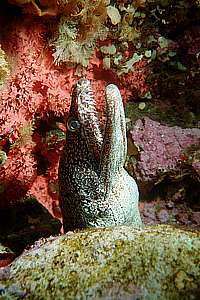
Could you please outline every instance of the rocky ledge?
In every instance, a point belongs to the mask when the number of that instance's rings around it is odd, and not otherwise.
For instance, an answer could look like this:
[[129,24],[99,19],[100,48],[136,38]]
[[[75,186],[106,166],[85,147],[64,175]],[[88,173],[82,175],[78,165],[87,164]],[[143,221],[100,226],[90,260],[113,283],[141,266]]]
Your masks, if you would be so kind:
[[157,225],[138,229],[131,227],[120,227],[89,230],[77,232],[70,232],[64,235],[40,240],[27,250],[8,267],[1,269],[0,299],[7,299],[76,299],[155,299],[199,299],[200,295],[200,232],[183,229],[167,225]]

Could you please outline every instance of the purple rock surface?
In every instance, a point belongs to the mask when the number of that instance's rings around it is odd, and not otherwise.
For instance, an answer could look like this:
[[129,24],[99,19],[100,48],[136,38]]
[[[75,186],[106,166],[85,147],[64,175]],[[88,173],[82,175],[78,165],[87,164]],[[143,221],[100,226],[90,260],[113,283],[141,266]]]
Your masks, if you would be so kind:
[[[178,169],[183,162],[183,155],[186,150],[193,144],[197,149],[200,145],[200,128],[188,128],[184,129],[176,126],[175,127],[171,127],[163,125],[158,122],[154,121],[147,117],[145,117],[136,121],[134,128],[130,131],[131,137],[135,146],[139,149],[139,157],[134,167],[135,177],[139,183],[155,182],[163,172],[167,172],[169,171]],[[199,164],[196,162],[195,165],[196,169]]]

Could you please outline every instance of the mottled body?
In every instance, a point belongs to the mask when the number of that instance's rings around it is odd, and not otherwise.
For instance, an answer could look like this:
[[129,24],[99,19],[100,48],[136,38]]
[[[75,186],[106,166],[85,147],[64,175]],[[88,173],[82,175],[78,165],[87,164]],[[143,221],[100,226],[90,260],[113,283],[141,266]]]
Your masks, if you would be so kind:
[[63,218],[64,231],[88,227],[99,227],[127,224],[141,225],[141,221],[138,206],[138,201],[139,195],[137,185],[133,178],[129,176],[124,167],[127,149],[125,117],[122,100],[118,88],[114,85],[108,85],[106,89],[106,115],[107,119],[104,131],[102,134],[99,122],[94,99],[89,81],[85,79],[80,79],[74,89],[67,125],[66,141],[60,161],[59,170],[60,202]]

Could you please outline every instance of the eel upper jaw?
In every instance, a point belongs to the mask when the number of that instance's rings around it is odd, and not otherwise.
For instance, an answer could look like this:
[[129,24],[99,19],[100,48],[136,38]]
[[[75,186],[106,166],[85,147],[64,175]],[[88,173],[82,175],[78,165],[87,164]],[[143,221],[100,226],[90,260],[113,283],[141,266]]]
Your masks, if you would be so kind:
[[90,81],[85,79],[82,79],[78,81],[76,88],[76,97],[78,117],[81,125],[82,127],[82,133],[87,141],[88,148],[90,151],[94,156],[99,163],[101,150],[103,142],[103,137],[100,124],[99,119],[98,113],[96,109],[96,105],[91,86]]

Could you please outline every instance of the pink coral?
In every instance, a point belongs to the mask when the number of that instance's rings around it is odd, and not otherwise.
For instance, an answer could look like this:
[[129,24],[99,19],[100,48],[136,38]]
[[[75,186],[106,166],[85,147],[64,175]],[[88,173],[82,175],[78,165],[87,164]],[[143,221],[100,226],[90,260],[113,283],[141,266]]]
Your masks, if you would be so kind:
[[60,72],[57,68],[52,65],[52,60],[47,50],[45,54],[45,47],[43,35],[45,31],[45,27],[39,22],[32,22],[28,19],[23,22],[25,23],[15,24],[15,28],[9,31],[9,39],[4,42],[4,48],[11,58],[15,57],[15,67],[8,86],[4,91],[1,98],[0,109],[1,118],[0,121],[0,134],[5,134],[12,128],[16,130],[23,126],[24,123],[28,120],[32,120],[36,114],[42,117],[46,114],[52,112],[56,115],[62,115],[66,113],[69,107],[69,93],[73,83],[71,79],[73,70],[67,70],[66,74]]
[[[35,151],[36,155],[40,155],[47,163],[48,167],[44,175],[38,175],[35,179],[32,185],[27,193],[28,196],[33,196],[43,205],[47,208],[49,212],[57,218],[61,219],[61,214],[59,206],[58,195],[58,169],[59,159],[63,146],[63,142],[57,142],[55,135],[51,135],[50,148],[47,141],[40,136],[36,131],[33,136],[33,139],[36,144]],[[45,162],[41,162],[42,165]],[[38,166],[39,168],[39,161]]]
[[[9,85],[4,91],[1,97],[0,108],[0,135],[7,134],[11,129],[16,131],[28,121],[33,119],[36,115],[43,118],[51,114],[55,116],[62,116],[66,114],[69,108],[71,90],[73,85],[77,79],[75,75],[75,68],[63,66],[57,68],[53,63],[52,53],[46,46],[44,37],[47,30],[43,23],[33,19],[29,16],[28,18],[25,17],[24,21],[19,23],[14,23],[7,33],[9,37],[2,41],[4,49],[9,56],[11,61],[15,58],[13,62],[13,70]],[[106,82],[110,82],[119,83],[119,79],[110,71],[106,71],[102,69],[102,61],[95,56],[91,60],[88,70],[85,74],[88,78],[94,80],[93,88],[97,97],[97,102],[100,110],[104,109],[102,105],[103,101],[104,87]]]
[[4,165],[1,166],[0,173],[1,191],[0,189],[0,206],[3,207],[10,205],[10,202],[19,199],[24,196],[25,196],[27,192],[33,183],[37,176],[36,167],[36,161],[32,153],[32,148],[29,146],[21,147],[22,148],[17,147],[9,151],[7,159]]
[[200,142],[200,129],[195,128],[191,129],[184,129],[176,126],[174,127],[170,127],[162,125],[158,122],[154,121],[147,117],[143,119],[138,119],[134,127],[130,132],[134,143],[139,149],[139,159],[135,166],[135,173],[136,177],[139,182],[151,182],[155,181],[162,172],[172,170],[178,168],[178,164],[182,161],[182,154],[189,146],[194,145],[198,145]]
[[[4,145],[6,136],[8,143],[13,142],[17,139],[20,129],[26,125],[28,121],[33,121],[35,117],[43,118],[47,118],[50,113],[56,116],[64,116],[69,108],[69,101],[71,89],[75,79],[72,75],[74,69],[65,69],[66,73],[53,65],[50,51],[45,49],[45,39],[44,41],[45,26],[40,22],[35,21],[34,18],[31,23],[29,18],[25,18],[24,22],[16,23],[9,30],[8,39],[3,40],[3,45],[12,62],[13,69],[9,84],[2,94],[0,104],[0,135],[3,137]],[[7,163],[0,168],[1,190],[2,191],[0,204],[5,206],[11,201],[15,201],[26,194],[30,188],[37,175],[37,163],[32,154],[33,149],[28,146],[9,150]],[[47,202],[52,202],[52,198],[46,192],[46,205],[48,206]],[[47,182],[50,179],[46,177]],[[11,60],[15,57],[15,61]],[[11,181],[14,184],[10,185]]]
[[127,73],[122,76],[122,80],[125,88],[126,87],[127,88],[126,93],[133,98],[137,100],[138,96],[142,97],[149,91],[149,87],[147,83],[146,84],[146,79],[148,75],[149,72],[147,67],[147,62],[143,60],[141,60],[134,65],[134,70]]
[[40,175],[42,176],[37,176],[33,184],[28,192],[28,195],[32,195],[35,196],[38,201],[47,208],[49,212],[53,215],[58,218],[61,218],[61,215],[58,200],[58,196],[56,193],[54,194],[51,189],[49,181],[49,178],[46,176]]

